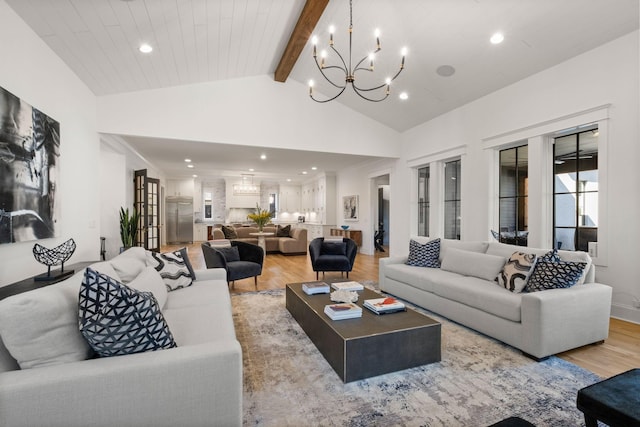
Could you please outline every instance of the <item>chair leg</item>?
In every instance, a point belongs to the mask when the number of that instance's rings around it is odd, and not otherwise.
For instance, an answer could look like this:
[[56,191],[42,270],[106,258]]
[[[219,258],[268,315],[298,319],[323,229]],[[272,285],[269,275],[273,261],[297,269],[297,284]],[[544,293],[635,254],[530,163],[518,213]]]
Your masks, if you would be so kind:
[[349,278],[349,273],[347,270],[346,275],[346,277]]
[[257,276],[254,276],[254,282],[256,290],[257,290]]
[[341,278],[345,277],[344,276],[344,272],[341,271]]
[[319,280],[319,273],[320,272],[316,271],[316,280]]

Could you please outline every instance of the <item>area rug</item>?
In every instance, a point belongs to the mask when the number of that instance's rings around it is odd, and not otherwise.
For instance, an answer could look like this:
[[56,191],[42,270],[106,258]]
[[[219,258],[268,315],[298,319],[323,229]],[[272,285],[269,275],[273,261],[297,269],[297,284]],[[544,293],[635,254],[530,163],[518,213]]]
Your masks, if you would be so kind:
[[275,426],[486,426],[511,416],[518,416],[538,426],[584,426],[582,414],[575,408],[578,389],[601,380],[595,374],[553,356],[542,362],[535,362],[514,349],[465,327],[425,311],[418,309],[442,323],[442,362],[345,384],[340,379],[286,309],[284,289],[231,295],[237,337],[242,346],[244,370],[244,425]]

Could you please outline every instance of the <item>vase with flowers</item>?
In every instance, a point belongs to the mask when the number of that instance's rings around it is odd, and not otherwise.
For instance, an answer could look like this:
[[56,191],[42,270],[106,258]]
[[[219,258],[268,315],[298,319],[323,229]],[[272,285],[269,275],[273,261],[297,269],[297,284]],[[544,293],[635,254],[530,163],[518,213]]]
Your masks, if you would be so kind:
[[262,232],[265,225],[272,219],[272,215],[270,211],[261,209],[257,203],[255,212],[247,215],[247,218],[255,222],[258,227],[259,231]]

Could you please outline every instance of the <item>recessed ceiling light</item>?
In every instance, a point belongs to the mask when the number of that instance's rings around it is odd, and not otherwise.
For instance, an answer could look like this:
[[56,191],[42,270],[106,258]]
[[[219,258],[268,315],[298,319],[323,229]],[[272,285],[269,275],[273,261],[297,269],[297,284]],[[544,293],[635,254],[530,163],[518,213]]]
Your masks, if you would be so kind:
[[192,164],[188,164],[187,167],[189,168],[193,168],[196,167]]
[[149,53],[153,51],[153,47],[150,45],[146,43],[142,43],[138,48],[140,52],[145,53]]
[[190,163],[192,160],[188,158],[186,158],[184,160],[186,163]]
[[265,160],[267,158],[266,154],[261,154],[260,159]]
[[310,169],[314,170],[317,170],[317,167],[314,166]]
[[289,178],[288,177],[286,181],[288,182],[291,182],[291,179]]
[[302,174],[305,175],[307,174],[307,171],[302,171]]
[[501,32],[497,32],[491,36],[490,41],[493,44],[498,44],[504,41],[504,36]]
[[192,178],[196,178],[199,176],[196,174],[191,175],[194,177]]
[[253,168],[249,168],[250,173],[251,172],[254,172],[256,170]]
[[399,99],[403,100],[407,100],[408,98],[408,94],[405,92],[401,92],[399,95]]

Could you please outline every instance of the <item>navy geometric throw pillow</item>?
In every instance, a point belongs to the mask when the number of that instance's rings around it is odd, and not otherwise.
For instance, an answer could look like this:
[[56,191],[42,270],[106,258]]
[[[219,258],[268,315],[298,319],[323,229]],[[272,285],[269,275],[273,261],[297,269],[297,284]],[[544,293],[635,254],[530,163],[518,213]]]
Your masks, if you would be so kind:
[[537,261],[525,288],[525,292],[532,292],[541,291],[549,289],[553,289],[568,288],[576,284],[580,278],[587,263],[577,262],[567,262],[565,261],[553,262],[540,258]]
[[439,256],[440,252],[440,246],[441,240],[438,238],[423,244],[421,244],[411,238],[410,242],[409,255],[406,264],[411,266],[415,266],[433,268],[439,268],[440,266]]
[[79,299],[79,327],[82,334],[95,352],[102,357],[130,354],[172,348],[177,346],[153,294],[132,289],[107,276],[87,268],[80,288]]
[[539,257],[538,256],[538,260],[553,262],[560,262],[561,260],[560,256],[558,255],[558,251],[554,247],[554,249]]

